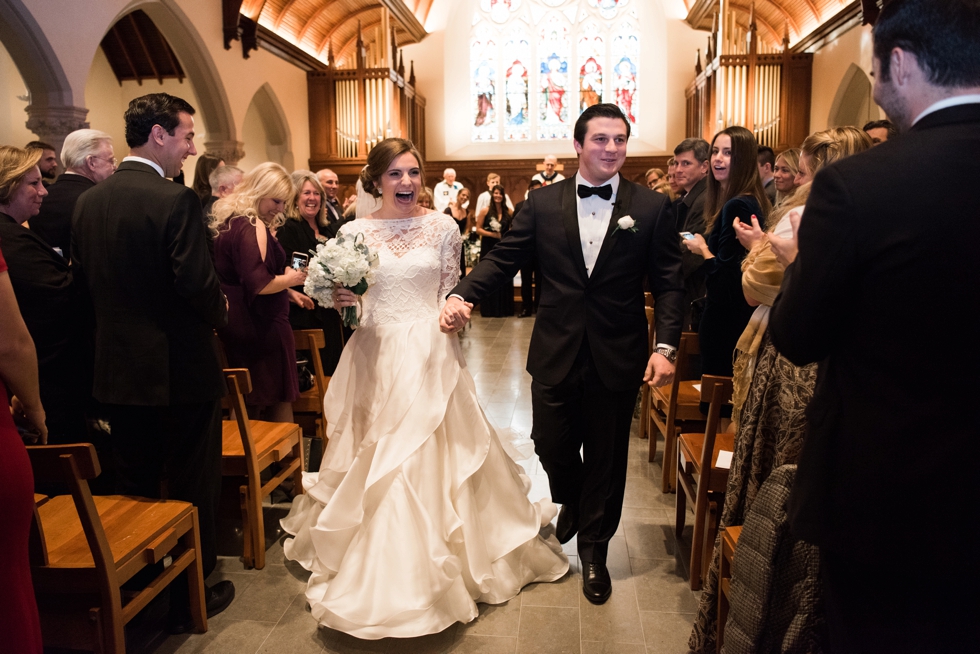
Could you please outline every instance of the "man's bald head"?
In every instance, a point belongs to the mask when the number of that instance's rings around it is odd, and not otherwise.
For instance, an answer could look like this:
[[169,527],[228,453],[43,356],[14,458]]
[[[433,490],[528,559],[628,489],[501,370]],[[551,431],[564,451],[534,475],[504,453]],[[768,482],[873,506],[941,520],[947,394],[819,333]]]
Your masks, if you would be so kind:
[[336,199],[339,188],[339,180],[337,175],[330,169],[322,169],[316,172],[317,177],[324,189],[327,200],[334,201]]

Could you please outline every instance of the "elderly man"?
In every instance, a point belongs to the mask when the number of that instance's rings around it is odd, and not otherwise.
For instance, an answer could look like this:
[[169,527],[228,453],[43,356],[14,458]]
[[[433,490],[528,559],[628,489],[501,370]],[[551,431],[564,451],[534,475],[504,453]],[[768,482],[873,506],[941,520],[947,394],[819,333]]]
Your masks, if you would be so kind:
[[206,224],[208,220],[214,204],[217,200],[225,197],[232,193],[237,185],[240,183],[244,175],[243,171],[239,167],[228,165],[223,165],[216,168],[210,173],[208,181],[211,188],[211,197],[208,202],[204,205],[203,211]]
[[70,259],[71,221],[76,202],[81,194],[107,178],[115,171],[116,165],[111,136],[104,132],[92,129],[82,129],[71,133],[66,137],[62,151],[62,157],[66,170],[48,189],[48,196],[42,204],[39,214],[30,220],[30,228],[66,259]]
[[42,150],[42,157],[38,164],[38,167],[41,173],[43,182],[45,186],[49,185],[50,181],[55,179],[57,175],[58,161],[54,146],[42,141],[31,141],[24,147],[30,149],[38,149]]
[[[777,351],[796,365],[820,362],[815,391],[807,411],[808,425],[787,510],[793,535],[818,546],[825,618],[829,639],[823,650],[836,653],[976,652],[980,641],[980,600],[974,591],[980,578],[976,555],[976,505],[980,482],[974,468],[980,451],[980,428],[963,410],[975,403],[980,352],[974,313],[980,292],[980,273],[971,250],[980,237],[980,223],[974,208],[980,204],[980,165],[973,148],[980,140],[980,4],[975,0],[892,0],[884,5],[873,29],[874,99],[903,135],[823,168],[815,177],[798,232],[798,253],[787,269],[768,324]],[[909,565],[909,553],[928,565]]]
[[546,186],[561,181],[565,179],[564,175],[557,171],[557,157],[554,155],[547,155],[543,161],[543,170],[532,176],[532,180],[537,180],[541,182],[542,186]]
[[451,202],[455,202],[458,192],[463,188],[462,184],[456,181],[456,171],[452,168],[447,168],[444,172],[442,180],[436,184],[433,190],[433,199],[434,209],[440,213],[444,212]]
[[[93,396],[105,405],[109,414],[117,493],[159,498],[162,479],[166,479],[170,498],[191,502],[199,511],[202,574],[206,577],[216,568],[216,515],[221,486],[221,398],[227,393],[214,343],[214,330],[227,323],[227,304],[206,247],[200,199],[193,190],[166,179],[180,172],[184,159],[195,154],[193,107],[184,100],[162,92],[132,99],[125,114],[125,133],[130,152],[114,175],[80,197],[73,218],[73,264],[76,280],[90,295],[96,320]],[[172,586],[170,630],[177,634],[192,628],[186,592]],[[235,595],[232,581],[222,581],[206,589],[207,615],[212,616],[227,608]],[[186,583],[184,576],[174,583]]]

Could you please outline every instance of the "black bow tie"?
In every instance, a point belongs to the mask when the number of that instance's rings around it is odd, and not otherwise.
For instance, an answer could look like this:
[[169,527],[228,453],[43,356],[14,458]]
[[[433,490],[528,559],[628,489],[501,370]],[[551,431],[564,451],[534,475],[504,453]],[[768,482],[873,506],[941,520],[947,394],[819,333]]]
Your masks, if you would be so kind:
[[579,197],[584,199],[594,195],[599,197],[604,200],[610,200],[613,192],[612,185],[608,184],[598,187],[596,187],[579,184],[577,188],[577,193]]

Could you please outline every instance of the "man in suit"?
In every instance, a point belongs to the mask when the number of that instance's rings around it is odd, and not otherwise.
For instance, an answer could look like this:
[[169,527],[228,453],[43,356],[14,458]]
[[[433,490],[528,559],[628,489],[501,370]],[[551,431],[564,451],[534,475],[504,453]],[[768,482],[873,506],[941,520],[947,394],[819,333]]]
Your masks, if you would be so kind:
[[759,146],[757,161],[760,177],[762,179],[764,190],[772,205],[775,206],[776,202],[777,192],[775,185],[773,172],[775,164],[775,155],[773,149],[767,146]]
[[[704,207],[706,196],[708,161],[710,145],[707,141],[697,138],[689,138],[681,142],[674,150],[674,179],[682,193],[681,198],[674,203],[677,231],[705,235]],[[692,326],[692,302],[705,296],[705,274],[703,270],[704,259],[701,255],[691,252],[687,247],[682,247],[682,271],[685,289],[685,312],[683,326],[685,330],[691,329],[696,331],[696,326]]]
[[[126,137],[131,152],[111,177],[80,196],[73,219],[73,254],[76,279],[89,293],[96,318],[94,397],[108,407],[118,493],[158,498],[165,480],[170,498],[191,502],[197,507],[201,534],[201,559],[205,578],[216,566],[215,517],[220,490],[221,430],[220,399],[226,391],[214,345],[214,329],[227,323],[227,306],[207,250],[200,199],[192,190],[165,178],[177,175],[186,157],[195,154],[193,108],[186,101],[161,92],[133,99],[125,115]],[[208,616],[221,612],[234,598],[234,586],[225,580],[206,590]],[[171,630],[176,633],[191,628],[185,590],[172,589]]]
[[[638,387],[644,381],[654,386],[670,383],[681,330],[684,292],[680,274],[681,256],[673,217],[667,197],[626,180],[619,172],[625,160],[630,127],[619,106],[601,103],[585,109],[574,127],[574,147],[580,158],[577,176],[531,192],[508,233],[449,296],[439,321],[444,332],[461,329],[469,318],[473,303],[510,281],[525,260],[536,254],[542,293],[526,366],[532,377],[533,430],[535,450],[548,474],[553,500],[563,505],[555,533],[563,544],[578,532],[578,550],[583,566],[583,592],[589,601],[601,605],[613,590],[605,563],[609,541],[619,524],[625,487],[630,425]],[[643,295],[644,277],[656,300],[657,348],[650,358]]]
[[66,259],[70,259],[71,221],[76,201],[82,193],[110,176],[116,168],[111,136],[104,132],[92,129],[80,129],[66,136],[62,152],[62,160],[67,170],[48,189],[49,194],[43,203],[39,214],[30,220],[30,228]]
[[31,141],[24,147],[31,149],[38,149],[42,150],[42,157],[38,164],[38,167],[42,175],[42,182],[45,187],[49,186],[56,177],[58,168],[58,161],[56,152],[54,146],[42,141]]
[[[537,298],[535,294],[536,261],[533,253],[525,262],[520,270],[521,278],[521,288],[522,310],[518,317],[531,317],[533,312],[536,308],[538,303],[541,288],[537,288]],[[536,189],[541,188],[544,184],[538,179],[533,177],[528,186],[528,193]],[[525,200],[522,200],[515,205],[514,214],[519,213],[524,204]]]
[[788,268],[771,316],[770,331],[775,348],[797,365],[820,361],[815,393],[808,410],[808,426],[788,511],[794,535],[821,547],[821,573],[830,643],[824,649],[835,653],[977,651],[980,635],[975,521],[980,427],[966,409],[975,405],[980,353],[974,312],[980,292],[980,274],[973,249],[980,240],[977,145],[980,141],[980,4],[975,0],[893,0],[884,6],[873,30],[874,98],[903,135],[829,166],[816,175],[798,232],[798,252]]

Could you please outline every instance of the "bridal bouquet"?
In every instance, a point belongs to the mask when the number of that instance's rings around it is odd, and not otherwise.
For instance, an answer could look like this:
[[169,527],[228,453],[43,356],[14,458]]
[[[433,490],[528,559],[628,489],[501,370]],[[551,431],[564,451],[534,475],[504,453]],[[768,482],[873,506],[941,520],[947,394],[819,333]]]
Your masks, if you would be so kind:
[[[324,244],[318,245],[309,262],[308,274],[304,287],[305,293],[325,307],[333,307],[333,292],[338,283],[360,297],[374,281],[375,269],[378,264],[378,254],[371,251],[364,242],[364,235],[359,233],[353,236],[342,234]],[[344,324],[350,327],[358,327],[358,305],[340,309]]]

